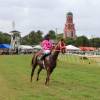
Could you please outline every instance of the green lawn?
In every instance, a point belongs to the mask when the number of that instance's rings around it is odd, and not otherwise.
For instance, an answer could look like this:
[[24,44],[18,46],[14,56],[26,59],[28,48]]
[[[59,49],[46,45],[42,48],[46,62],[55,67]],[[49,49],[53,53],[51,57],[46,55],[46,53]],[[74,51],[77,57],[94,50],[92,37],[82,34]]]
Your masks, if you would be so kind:
[[[80,60],[79,57],[75,56],[66,56],[60,55],[59,57],[57,66],[53,73],[52,73],[50,82],[49,86],[45,86],[44,84],[46,75],[46,71],[45,70],[41,72],[40,77],[40,79],[37,83],[36,78],[36,76],[37,68],[32,83],[30,83],[31,63],[31,61],[32,55],[19,55],[5,56],[1,56],[0,54],[0,100],[100,100],[100,64],[96,64],[94,60]],[[90,64],[88,63],[91,62]]]

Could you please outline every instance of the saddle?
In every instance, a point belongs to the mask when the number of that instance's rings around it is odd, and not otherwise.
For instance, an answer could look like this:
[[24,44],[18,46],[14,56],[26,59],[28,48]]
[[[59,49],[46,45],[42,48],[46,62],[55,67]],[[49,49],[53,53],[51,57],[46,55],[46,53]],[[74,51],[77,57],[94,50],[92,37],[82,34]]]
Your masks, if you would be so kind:
[[51,53],[47,54],[42,54],[41,60],[45,60],[45,57],[49,56]]
[[45,69],[45,62],[44,64],[45,57],[49,56],[51,53],[47,54],[39,53],[37,57],[38,60],[41,61],[42,61],[43,68]]

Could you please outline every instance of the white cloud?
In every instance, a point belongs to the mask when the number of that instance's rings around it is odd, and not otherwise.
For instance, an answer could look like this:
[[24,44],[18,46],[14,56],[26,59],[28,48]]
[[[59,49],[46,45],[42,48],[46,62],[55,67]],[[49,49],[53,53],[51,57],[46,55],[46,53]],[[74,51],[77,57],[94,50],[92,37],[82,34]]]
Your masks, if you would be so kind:
[[49,31],[50,29],[54,29],[57,27],[59,32],[63,32],[65,21],[66,23],[66,13],[70,11],[73,13],[75,26],[76,27],[76,31],[79,36],[81,34],[86,35],[90,35],[95,34],[96,36],[100,36],[99,31],[100,33],[100,27],[99,29],[100,24],[99,21],[100,15],[99,11],[100,7],[100,1],[98,0],[76,0],[55,0],[0,0],[0,30],[9,32],[12,28],[11,24],[14,19],[16,23],[16,29],[17,29],[22,32],[22,35],[28,34],[31,30],[37,30],[39,29],[44,31],[45,32]]

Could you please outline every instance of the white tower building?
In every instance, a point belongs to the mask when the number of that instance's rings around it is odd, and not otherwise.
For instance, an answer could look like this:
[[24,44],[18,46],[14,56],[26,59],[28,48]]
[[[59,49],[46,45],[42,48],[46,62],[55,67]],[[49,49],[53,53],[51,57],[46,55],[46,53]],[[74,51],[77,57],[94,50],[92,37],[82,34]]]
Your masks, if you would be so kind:
[[18,50],[18,48],[20,44],[20,42],[21,36],[19,31],[15,30],[15,22],[13,20],[12,25],[13,31],[9,32],[11,33],[11,49],[16,50]]

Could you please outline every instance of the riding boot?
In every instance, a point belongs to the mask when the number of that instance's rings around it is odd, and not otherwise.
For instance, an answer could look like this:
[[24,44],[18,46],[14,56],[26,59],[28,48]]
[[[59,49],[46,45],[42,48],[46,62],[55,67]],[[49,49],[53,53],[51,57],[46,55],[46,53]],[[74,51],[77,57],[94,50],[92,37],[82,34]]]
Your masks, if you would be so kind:
[[43,56],[39,59],[42,60],[44,70],[45,68],[45,63],[44,65],[45,56],[47,55],[43,54],[45,55],[41,55]]
[[43,68],[45,69],[44,59],[43,62]]
[[44,60],[46,56],[45,54],[43,55],[42,56],[40,60]]

